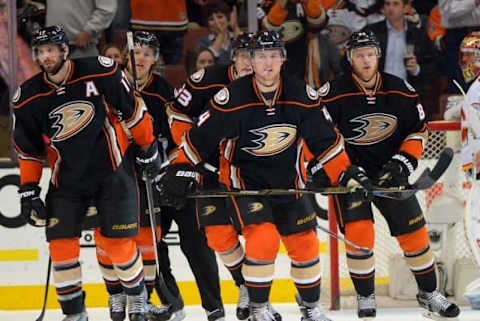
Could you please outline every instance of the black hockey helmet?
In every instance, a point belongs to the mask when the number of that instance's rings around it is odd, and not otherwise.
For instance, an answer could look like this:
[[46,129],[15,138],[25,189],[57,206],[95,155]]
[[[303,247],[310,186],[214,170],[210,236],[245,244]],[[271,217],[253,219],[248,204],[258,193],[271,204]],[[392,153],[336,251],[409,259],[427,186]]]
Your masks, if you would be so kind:
[[64,52],[68,45],[68,40],[66,35],[62,27],[57,25],[53,25],[48,27],[37,30],[32,36],[31,43],[31,47],[33,48],[34,52],[38,46],[49,44],[55,44],[59,46]]
[[136,31],[133,35],[133,40],[134,46],[146,46],[152,48],[154,51],[154,58],[157,62],[159,58],[160,46],[159,42],[155,34],[150,32],[144,31]]
[[254,38],[255,33],[245,33],[238,35],[232,42],[231,58],[233,61],[233,58],[237,53],[238,50],[250,50],[252,46],[252,42]]
[[376,35],[370,30],[355,32],[351,35],[346,45],[347,54],[347,58],[351,64],[351,53],[353,49],[365,47],[373,47],[377,48],[378,56],[379,58],[381,55],[381,51],[380,44],[377,39]]
[[284,58],[286,58],[286,51],[284,41],[281,40],[281,34],[276,31],[258,31],[254,36],[252,47],[252,51],[257,50],[280,49]]

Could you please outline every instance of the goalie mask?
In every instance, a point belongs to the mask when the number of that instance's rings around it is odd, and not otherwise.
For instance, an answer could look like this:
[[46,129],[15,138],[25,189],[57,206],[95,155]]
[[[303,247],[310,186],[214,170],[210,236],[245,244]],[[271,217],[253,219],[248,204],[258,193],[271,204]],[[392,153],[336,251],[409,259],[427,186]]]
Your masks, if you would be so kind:
[[464,38],[460,46],[459,55],[459,62],[465,82],[468,83],[475,79],[480,73],[480,32],[471,32]]
[[377,49],[377,56],[381,58],[381,50],[380,45],[375,35],[372,31],[366,30],[368,31],[362,31],[353,33],[348,41],[346,46],[347,54],[347,58],[351,65],[352,50],[367,47],[373,47]]
[[137,31],[133,34],[133,38],[134,46],[140,47],[144,47],[143,46],[152,48],[154,51],[154,58],[155,62],[159,60],[160,45],[158,40],[155,34],[149,32],[143,31]]

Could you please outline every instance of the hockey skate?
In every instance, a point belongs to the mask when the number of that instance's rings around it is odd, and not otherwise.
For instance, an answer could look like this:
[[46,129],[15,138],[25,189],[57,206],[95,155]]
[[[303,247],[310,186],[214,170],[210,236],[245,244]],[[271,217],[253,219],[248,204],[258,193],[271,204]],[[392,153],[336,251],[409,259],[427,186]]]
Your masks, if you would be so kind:
[[147,321],[147,294],[145,288],[140,295],[129,295],[127,298],[127,303],[129,319],[131,321]]
[[216,309],[212,311],[206,311],[208,321],[225,321],[225,313],[223,309],[219,308]]
[[250,303],[250,316],[249,321],[275,321],[275,317],[271,312],[271,305],[268,303]]
[[357,301],[358,305],[357,310],[358,318],[365,321],[374,319],[376,316],[376,307],[375,294],[372,294],[368,296],[367,297],[359,295],[357,295]]
[[171,318],[167,320],[172,321],[180,321],[186,318],[186,314],[184,309],[182,308],[176,311],[172,311],[171,314]]
[[126,294],[122,292],[122,293],[115,294],[109,295],[108,303],[109,305],[109,309],[110,319],[113,321],[121,321],[125,320],[126,314],[125,312],[126,308],[126,298],[127,300]]
[[79,313],[66,315],[64,319],[61,321],[88,321],[88,316],[86,311],[85,310]]
[[269,311],[274,317],[275,321],[282,321],[282,317],[273,307],[270,303],[268,303],[268,307]]
[[298,293],[294,296],[300,308],[300,310],[302,314],[301,321],[333,321],[326,316],[325,316],[317,305],[316,303],[308,303],[302,300],[302,299]]
[[423,313],[423,317],[429,318],[435,320],[457,320],[457,316],[459,315],[460,311],[457,305],[447,299],[440,293],[436,290],[432,292],[426,292],[420,290],[417,296],[417,300],[420,306],[428,310]]
[[165,321],[170,320],[172,313],[169,312],[169,307],[165,305],[159,306],[154,305],[154,304],[149,301],[147,301],[146,309],[147,315],[147,320],[150,321]]
[[244,320],[248,318],[250,314],[249,299],[248,291],[245,285],[243,285],[243,284],[239,286],[239,296],[236,309],[236,315],[238,320]]

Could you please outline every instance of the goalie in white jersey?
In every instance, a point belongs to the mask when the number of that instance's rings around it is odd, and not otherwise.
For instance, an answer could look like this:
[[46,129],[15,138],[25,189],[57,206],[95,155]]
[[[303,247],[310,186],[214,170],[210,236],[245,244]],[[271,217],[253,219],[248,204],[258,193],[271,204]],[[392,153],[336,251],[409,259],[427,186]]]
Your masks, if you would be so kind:
[[[473,181],[472,194],[469,210],[466,211],[465,224],[467,232],[467,236],[477,265],[480,270],[480,32],[472,32],[465,37],[462,42],[460,48],[459,61],[465,81],[470,86],[462,105],[461,115],[462,125],[462,168]],[[469,300],[473,309],[480,309],[480,278],[467,285],[465,294],[465,298]]]

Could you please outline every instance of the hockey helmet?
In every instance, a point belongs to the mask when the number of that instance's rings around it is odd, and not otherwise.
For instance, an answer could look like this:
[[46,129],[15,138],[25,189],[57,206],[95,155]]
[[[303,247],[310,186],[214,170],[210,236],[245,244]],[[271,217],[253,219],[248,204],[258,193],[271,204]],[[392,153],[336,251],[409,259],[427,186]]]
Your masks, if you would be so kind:
[[68,44],[68,40],[66,35],[62,27],[57,25],[53,25],[45,28],[40,29],[32,35],[31,44],[34,54],[34,58],[36,61],[36,52],[38,47],[42,45],[55,44],[59,46],[62,51],[66,51]]
[[133,37],[134,46],[138,46],[140,47],[144,46],[152,48],[154,51],[154,61],[158,61],[159,58],[160,46],[159,42],[155,34],[150,32],[144,31],[138,31],[134,32]]
[[[463,39],[460,46],[459,55],[459,62],[465,82],[469,83],[471,81],[475,79],[480,73],[480,32],[471,32]],[[472,54],[474,58],[470,59],[464,59],[465,54]]]
[[374,33],[369,30],[364,31],[354,32],[351,36],[346,45],[347,54],[347,58],[351,64],[351,56],[352,50],[359,48],[368,47],[373,47],[377,49],[378,57],[382,56],[381,55],[381,50],[380,45]]
[[276,31],[258,31],[254,36],[252,47],[252,53],[256,50],[280,49],[284,60],[286,57],[286,51],[284,41],[281,40],[281,34]]
[[243,33],[235,38],[232,42],[231,58],[232,60],[239,50],[249,50],[252,46],[252,42],[255,34],[253,33]]

